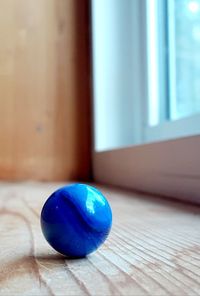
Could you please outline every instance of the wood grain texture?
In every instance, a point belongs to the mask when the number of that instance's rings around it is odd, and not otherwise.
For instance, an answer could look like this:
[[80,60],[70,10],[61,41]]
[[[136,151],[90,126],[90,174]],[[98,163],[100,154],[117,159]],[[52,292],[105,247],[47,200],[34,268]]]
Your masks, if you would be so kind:
[[40,229],[39,216],[42,205],[49,194],[62,184],[22,183],[17,184],[0,183],[0,190],[0,292],[0,296],[21,295],[122,295],[200,295],[200,208],[185,204],[149,197],[141,196],[137,194],[106,188],[101,188],[109,200],[113,209],[113,229],[108,240],[98,251],[83,259],[69,260],[53,251],[43,237]]
[[30,179],[47,180],[88,179],[90,172],[90,109],[89,20],[89,0],[75,1],[71,0],[1,0],[0,19],[0,123],[0,179]]

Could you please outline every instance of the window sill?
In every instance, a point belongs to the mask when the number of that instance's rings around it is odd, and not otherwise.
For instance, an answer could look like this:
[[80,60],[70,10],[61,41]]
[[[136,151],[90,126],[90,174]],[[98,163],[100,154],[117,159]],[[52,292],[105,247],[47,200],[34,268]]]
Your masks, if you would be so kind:
[[115,185],[126,188],[134,189],[139,191],[152,193],[170,197],[174,197],[195,202],[200,203],[200,159],[199,155],[200,147],[200,136],[192,136],[168,141],[158,142],[109,151],[99,152],[95,152],[93,157],[94,173],[94,177],[95,181],[105,184]]

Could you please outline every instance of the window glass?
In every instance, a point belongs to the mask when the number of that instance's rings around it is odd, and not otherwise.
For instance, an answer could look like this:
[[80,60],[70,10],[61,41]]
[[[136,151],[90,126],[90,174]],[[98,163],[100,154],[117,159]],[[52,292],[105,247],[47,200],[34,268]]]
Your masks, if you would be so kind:
[[175,47],[175,67],[176,91],[175,93],[176,97],[172,98],[171,107],[171,119],[176,119],[196,113],[200,111],[200,0],[174,0],[174,23],[175,35],[174,33],[175,41],[174,39]]

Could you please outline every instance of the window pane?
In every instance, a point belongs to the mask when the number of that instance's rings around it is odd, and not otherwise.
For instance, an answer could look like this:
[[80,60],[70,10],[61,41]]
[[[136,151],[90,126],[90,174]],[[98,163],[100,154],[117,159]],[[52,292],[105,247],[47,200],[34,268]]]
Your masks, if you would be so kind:
[[[169,42],[171,39],[171,45],[169,44],[169,56],[171,68],[169,80],[171,83],[170,87],[176,90],[171,89],[170,107],[170,115],[171,119],[177,119],[194,114],[200,111],[200,0],[169,0],[171,7],[169,5],[169,11],[171,8],[171,16],[174,15],[174,33],[173,30],[173,18],[168,19],[172,26],[169,26]],[[172,66],[174,62],[175,67]],[[170,10],[169,12],[169,18],[170,16]],[[174,42],[174,47],[172,43],[172,42]]]
[[168,111],[169,107],[168,80],[168,39],[167,41],[168,35],[167,4],[166,0],[147,0],[147,49],[148,71],[148,125],[153,126],[157,125],[166,120],[169,119],[169,113]]

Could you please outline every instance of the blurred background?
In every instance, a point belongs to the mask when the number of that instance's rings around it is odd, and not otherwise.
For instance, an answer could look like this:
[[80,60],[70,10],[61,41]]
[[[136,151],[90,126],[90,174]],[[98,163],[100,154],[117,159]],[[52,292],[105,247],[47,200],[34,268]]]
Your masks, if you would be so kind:
[[33,0],[1,0],[0,21],[0,180],[17,180],[32,179],[49,181],[64,180],[91,180],[93,145],[95,151],[101,151],[200,134],[200,0]]
[[200,0],[93,0],[92,4],[94,82],[95,120],[95,149],[101,151],[153,142],[173,139],[200,134],[200,40]]
[[91,176],[91,132],[90,79],[89,10],[89,0],[0,0],[0,120],[0,180],[22,180],[26,179],[47,180],[60,180],[77,179],[86,180]]

